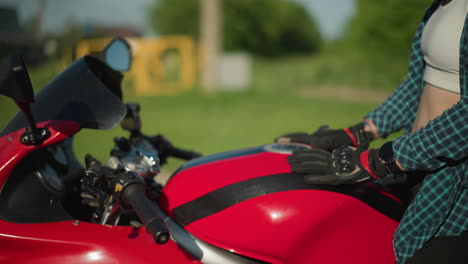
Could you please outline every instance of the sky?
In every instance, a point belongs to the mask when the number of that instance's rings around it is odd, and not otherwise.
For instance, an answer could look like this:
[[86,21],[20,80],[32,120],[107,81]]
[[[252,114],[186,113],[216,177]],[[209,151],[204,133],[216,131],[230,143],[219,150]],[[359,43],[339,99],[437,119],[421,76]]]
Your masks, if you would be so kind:
[[[146,24],[146,15],[148,10],[148,6],[156,0],[46,0],[46,7],[44,19],[44,29],[48,32],[61,32],[72,21],[80,23],[126,25],[131,25],[143,30],[146,33],[151,34],[151,30]],[[340,36],[348,20],[355,12],[355,0],[292,0],[301,3],[311,12],[316,19],[319,29],[326,39],[334,39]],[[20,23],[24,23],[34,15],[38,7],[37,0],[0,0],[0,6],[17,7]],[[185,0],[170,0],[176,2]]]
[[349,20],[356,12],[356,0],[294,0],[303,4],[313,16],[316,20],[320,31],[326,39],[336,39],[342,33],[345,28],[346,24]]

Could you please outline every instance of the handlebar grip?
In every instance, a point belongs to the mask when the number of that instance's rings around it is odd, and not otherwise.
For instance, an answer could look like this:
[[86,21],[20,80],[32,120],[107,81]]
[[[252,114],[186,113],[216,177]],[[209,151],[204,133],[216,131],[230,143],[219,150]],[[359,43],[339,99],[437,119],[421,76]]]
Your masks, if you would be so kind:
[[157,211],[153,206],[151,201],[146,198],[145,193],[144,185],[139,183],[135,183],[128,186],[123,190],[122,196],[122,202],[132,207],[136,212],[145,227],[146,231],[153,236],[154,241],[159,244],[163,244],[169,241],[170,235],[168,230],[164,223],[163,219],[159,215]]
[[193,151],[185,150],[180,148],[174,147],[172,147],[171,152],[171,156],[182,159],[189,160],[203,156],[201,154]]
[[170,235],[170,234],[164,222],[161,218],[153,218],[146,226],[146,231],[153,236],[154,241],[159,244],[164,244],[169,241]]

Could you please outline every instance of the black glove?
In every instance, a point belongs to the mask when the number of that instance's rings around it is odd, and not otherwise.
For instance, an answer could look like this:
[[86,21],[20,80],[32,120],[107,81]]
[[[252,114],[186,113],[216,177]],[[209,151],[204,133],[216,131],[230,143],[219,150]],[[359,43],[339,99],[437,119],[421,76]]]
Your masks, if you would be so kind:
[[294,152],[287,158],[293,172],[308,174],[304,178],[305,182],[309,184],[331,184],[335,185],[342,184],[348,184],[369,182],[389,174],[390,172],[385,165],[379,158],[379,149],[373,149],[365,151],[359,150],[353,147],[343,146],[336,149],[331,153],[320,149],[301,149]]
[[370,141],[374,138],[372,133],[364,131],[365,123],[361,123],[346,129],[331,129],[327,126],[321,126],[317,131],[312,134],[302,133],[291,133],[283,135],[276,139],[275,142],[280,143],[301,143],[310,145],[315,148],[323,149],[329,151],[333,150],[340,146],[353,146],[362,149],[366,149],[369,145]]

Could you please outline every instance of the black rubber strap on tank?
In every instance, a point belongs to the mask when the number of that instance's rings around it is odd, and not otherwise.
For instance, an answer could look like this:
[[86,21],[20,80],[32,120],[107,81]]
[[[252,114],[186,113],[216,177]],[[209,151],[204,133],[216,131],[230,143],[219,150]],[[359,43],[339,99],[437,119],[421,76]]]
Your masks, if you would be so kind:
[[287,173],[264,176],[243,181],[226,186],[206,194],[198,198],[174,208],[173,211],[176,221],[185,226],[193,222],[221,211],[234,205],[247,200],[267,194],[285,191],[300,190],[320,190],[339,193],[354,197],[362,201],[383,214],[397,221],[402,218],[403,210],[401,205],[391,198],[368,186],[359,184],[333,186],[335,185],[311,185],[304,183],[303,174]]

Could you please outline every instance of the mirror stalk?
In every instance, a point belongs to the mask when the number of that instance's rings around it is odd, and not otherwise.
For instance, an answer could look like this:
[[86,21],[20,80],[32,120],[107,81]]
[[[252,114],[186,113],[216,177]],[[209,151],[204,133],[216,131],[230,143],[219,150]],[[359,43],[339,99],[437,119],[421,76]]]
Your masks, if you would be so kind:
[[50,137],[50,131],[46,128],[41,128],[37,127],[36,123],[33,118],[29,103],[25,103],[15,100],[15,102],[21,110],[27,119],[30,126],[26,127],[26,131],[22,135],[20,140],[22,144],[27,146],[34,145],[36,146],[41,144]]

